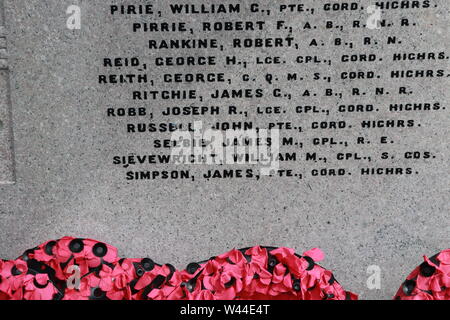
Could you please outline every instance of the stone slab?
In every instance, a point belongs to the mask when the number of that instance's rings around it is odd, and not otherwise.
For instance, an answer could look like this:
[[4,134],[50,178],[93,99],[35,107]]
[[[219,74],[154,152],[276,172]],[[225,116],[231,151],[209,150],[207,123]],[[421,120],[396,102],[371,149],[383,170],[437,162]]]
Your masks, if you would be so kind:
[[[107,118],[104,111],[111,106],[147,106],[156,109],[168,105],[131,101],[129,86],[104,86],[98,84],[98,75],[106,72],[101,63],[105,57],[139,56],[149,62],[157,55],[168,56],[168,52],[148,51],[147,40],[166,38],[170,36],[130,32],[131,22],[161,21],[158,17],[114,16],[108,13],[109,5],[126,3],[121,1],[31,0],[5,0],[8,36],[8,65],[10,70],[17,183],[11,186],[0,186],[0,256],[13,259],[23,251],[49,239],[67,235],[94,238],[117,246],[123,257],[150,257],[161,263],[170,262],[180,267],[232,249],[256,245],[287,246],[302,252],[315,247],[323,249],[327,257],[323,265],[335,271],[336,277],[346,289],[360,294],[363,299],[391,299],[409,271],[420,263],[422,254],[431,255],[449,246],[449,164],[448,127],[449,82],[447,77],[431,80],[417,79],[406,83],[415,93],[412,102],[439,102],[447,110],[393,114],[387,111],[391,98],[384,96],[360,101],[383,106],[376,115],[345,114],[333,115],[335,121],[348,118],[356,123],[362,119],[411,119],[423,125],[412,129],[376,130],[374,134],[359,128],[349,136],[387,134],[397,144],[388,148],[379,144],[348,149],[352,152],[361,151],[378,156],[385,151],[400,156],[389,166],[414,168],[418,173],[411,176],[359,176],[359,169],[368,164],[351,160],[341,166],[352,168],[355,175],[338,178],[279,179],[255,181],[246,179],[182,181],[128,181],[124,178],[126,169],[113,164],[113,156],[153,152],[149,135],[128,135],[125,129],[127,121]],[[389,29],[341,33],[350,41],[359,41],[364,33],[384,39],[393,33],[406,41],[398,52],[443,51],[448,55],[450,41],[448,31],[449,2],[435,0],[436,10],[389,10],[389,18],[396,22],[406,14],[416,18],[419,26],[394,32]],[[386,77],[391,69],[414,69],[415,62],[404,61],[393,65],[379,63],[376,67],[355,63],[354,68],[338,65],[334,75],[346,70],[371,69]],[[14,181],[10,162],[2,161],[11,149],[9,140],[0,149],[0,181]],[[82,16],[81,30],[68,30],[66,23],[68,6],[80,5]],[[0,118],[8,114],[7,71],[0,70]],[[369,265],[381,266],[381,289],[371,291],[366,285]],[[330,19],[342,25],[348,24],[350,12],[333,13],[325,12],[315,24]],[[413,161],[401,157],[407,151],[432,152],[436,159]],[[394,49],[375,44],[371,50],[364,48],[343,50],[350,53],[373,52],[380,56]],[[250,72],[260,78],[269,72],[284,74],[293,68],[287,66],[275,69],[268,66]],[[259,101],[239,101],[245,109],[253,109],[259,104],[266,106],[277,104],[271,97]],[[406,80],[384,79],[370,83],[370,89],[379,84],[386,88],[396,88]],[[271,55],[267,49],[252,49],[238,54],[249,59],[259,54]],[[179,20],[200,23],[212,17],[180,15]],[[349,132],[319,132],[318,137],[332,136],[338,139],[348,138]],[[283,19],[298,27],[307,18],[285,15]],[[309,173],[315,165],[301,162],[290,166]],[[302,69],[311,75],[317,67],[326,74],[327,66],[303,65]],[[337,107],[337,100],[321,97],[311,101]],[[11,127],[6,120],[0,142],[10,138]],[[441,62],[428,61],[421,68],[432,69],[443,68]],[[296,93],[304,84],[283,84],[282,88]],[[215,85],[192,85],[204,94],[209,93]],[[326,51],[318,48],[314,54],[328,53],[338,59],[340,49]],[[336,80],[337,89],[343,89],[359,84]],[[308,124],[308,116],[289,114],[278,119],[303,119]],[[237,80],[245,69],[227,67]],[[329,86],[326,82],[315,82],[313,88],[320,92]],[[149,73],[156,77],[172,68],[155,68]],[[253,115],[249,119],[266,122],[274,117]],[[216,36],[223,41],[231,39],[234,33],[221,33]],[[298,54],[286,49],[285,56],[292,59]],[[322,1],[303,1],[308,8]],[[164,7],[167,1],[153,1],[156,7]],[[163,119],[158,115],[158,121],[179,121],[176,117]],[[371,166],[387,166],[379,159]],[[353,103],[355,99],[346,98],[345,104]],[[214,2],[191,0],[195,4]],[[239,16],[243,19],[258,20],[254,17]],[[193,54],[209,54],[208,49]],[[314,135],[305,133],[305,141]],[[366,6],[372,1],[358,1]],[[321,153],[321,147],[310,147]],[[184,50],[173,54],[186,55]],[[166,84],[166,89],[178,86]]]
[[9,78],[9,73],[7,59],[6,30],[4,26],[5,22],[4,15],[4,0],[0,1],[0,184],[13,184],[15,181],[14,165],[13,146],[11,115],[10,87]]

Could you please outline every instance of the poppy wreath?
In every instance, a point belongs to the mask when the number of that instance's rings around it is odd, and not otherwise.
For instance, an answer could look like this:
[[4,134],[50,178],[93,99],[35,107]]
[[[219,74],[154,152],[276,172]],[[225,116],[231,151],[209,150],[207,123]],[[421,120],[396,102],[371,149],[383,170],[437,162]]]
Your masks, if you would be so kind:
[[0,260],[0,300],[261,300],[357,300],[356,295],[343,289],[331,272],[317,264],[325,257],[318,248],[305,252],[302,256],[295,254],[294,250],[289,248],[255,247],[231,251],[202,262],[189,264],[185,270],[177,270],[170,264],[161,265],[148,258],[140,259],[119,259],[116,247],[94,240],[65,237],[59,240],[47,242],[27,251],[17,259],[8,261]]
[[424,262],[419,266],[415,268],[413,272],[409,275],[396,294],[395,299],[400,300],[450,300],[450,249],[447,249],[430,258],[424,255]]

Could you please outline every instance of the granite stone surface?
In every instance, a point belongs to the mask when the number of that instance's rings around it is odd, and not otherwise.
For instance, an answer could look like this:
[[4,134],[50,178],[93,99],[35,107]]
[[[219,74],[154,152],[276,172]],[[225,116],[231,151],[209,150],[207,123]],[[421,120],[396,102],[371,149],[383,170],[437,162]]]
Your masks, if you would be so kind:
[[14,183],[15,179],[14,170],[13,141],[11,114],[10,87],[6,38],[6,34],[4,10],[4,2],[0,0],[0,184],[9,184]]
[[[234,247],[241,248],[255,245],[282,246],[292,247],[300,253],[315,247],[321,248],[327,255],[323,265],[332,270],[344,288],[360,294],[362,299],[391,299],[408,273],[420,263],[423,254],[431,255],[449,247],[449,120],[448,113],[427,114],[423,121],[423,127],[394,136],[401,146],[412,146],[413,151],[431,148],[437,156],[435,160],[420,164],[421,174],[410,177],[344,177],[339,179],[277,180],[255,182],[246,180],[175,181],[127,182],[121,176],[122,171],[112,165],[111,157],[127,150],[134,152],[149,148],[148,142],[141,136],[131,139],[123,132],[122,125],[105,118],[104,107],[118,102],[127,104],[127,88],[102,87],[96,83],[102,59],[106,57],[140,55],[147,35],[130,33],[123,22],[128,18],[113,19],[108,13],[108,4],[121,1],[78,0],[5,0],[0,3],[5,5],[9,72],[0,67],[0,181],[14,181],[10,163],[5,165],[5,155],[10,158],[10,132],[14,131],[15,185],[0,186],[0,257],[13,259],[25,250],[51,238],[58,238],[66,235],[93,238],[117,246],[122,257],[149,257],[161,263],[172,263],[178,267],[222,253]],[[417,46],[425,40],[434,51],[449,50],[448,21],[442,18],[449,8],[449,1],[436,1],[442,8],[440,24],[435,26],[442,33],[434,32],[425,39],[417,33]],[[426,83],[418,81],[415,85],[417,101],[432,89],[443,104],[448,106],[450,82],[445,78]],[[83,13],[81,30],[68,30],[66,8],[72,4],[80,5]],[[366,285],[369,265],[380,265],[382,281],[380,290],[369,290]],[[5,117],[8,113],[7,91],[9,73],[12,108],[12,129]],[[395,85],[393,79],[386,87]],[[0,32],[0,59],[2,53]]]

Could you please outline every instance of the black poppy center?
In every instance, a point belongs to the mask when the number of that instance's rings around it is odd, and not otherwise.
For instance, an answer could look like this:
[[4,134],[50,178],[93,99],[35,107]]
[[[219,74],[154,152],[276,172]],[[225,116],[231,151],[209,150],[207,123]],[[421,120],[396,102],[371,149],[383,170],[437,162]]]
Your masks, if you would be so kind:
[[416,282],[412,280],[406,280],[403,285],[402,288],[405,295],[410,296],[414,290],[416,286]]
[[80,253],[84,248],[84,244],[82,240],[80,239],[75,239],[70,242],[69,247],[70,251],[74,253]]
[[106,245],[102,243],[97,243],[93,248],[93,252],[95,256],[100,258],[104,257],[107,253],[108,250],[107,249]]
[[187,269],[186,269],[189,274],[193,275],[200,267],[201,266],[197,263],[190,263],[187,267]]
[[152,260],[148,258],[144,258],[141,262],[141,264],[144,270],[148,272],[153,270],[155,266],[155,264]]
[[56,245],[56,241],[52,241],[48,242],[45,246],[45,249],[44,250],[47,255],[52,256],[53,254],[53,250]]
[[435,273],[436,269],[436,268],[430,265],[426,262],[425,262],[420,265],[420,272],[422,276],[426,277],[430,277]]

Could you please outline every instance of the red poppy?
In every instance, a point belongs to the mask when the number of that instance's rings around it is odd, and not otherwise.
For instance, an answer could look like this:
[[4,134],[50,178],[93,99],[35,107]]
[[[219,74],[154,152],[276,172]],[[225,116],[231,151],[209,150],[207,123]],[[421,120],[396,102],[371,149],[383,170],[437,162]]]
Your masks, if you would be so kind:
[[407,278],[398,291],[395,297],[396,299],[409,300],[450,300],[450,249],[447,249],[431,258],[424,256],[424,262],[419,267],[415,268]]
[[[346,292],[334,279],[331,272],[315,264],[323,259],[323,254],[318,248],[305,252],[303,257],[297,256],[293,250],[288,248],[269,249],[257,246],[243,250],[232,250],[200,264],[193,263],[185,270],[175,270],[171,265],[159,265],[148,259],[118,259],[117,249],[109,245],[89,239],[79,239],[66,237],[59,240],[46,242],[14,261],[0,261],[0,299],[20,299],[47,300],[57,298],[67,300],[96,300],[100,299],[123,300],[143,299],[166,300],[220,300],[259,299],[357,299],[356,295]],[[437,286],[448,285],[448,277],[444,277],[440,276],[426,281],[421,281],[420,286],[431,286],[437,290]],[[448,257],[445,251],[441,256],[442,265],[438,268],[448,270]],[[61,285],[77,276],[78,287]],[[448,297],[448,293],[441,290],[437,295]]]
[[31,275],[27,275],[24,279],[24,293],[23,298],[26,300],[52,300],[54,296],[58,291],[51,282],[47,274],[38,274],[35,276]]

